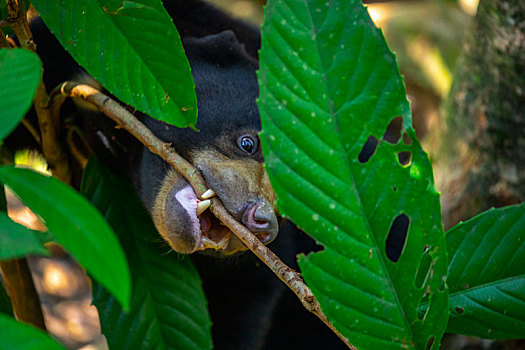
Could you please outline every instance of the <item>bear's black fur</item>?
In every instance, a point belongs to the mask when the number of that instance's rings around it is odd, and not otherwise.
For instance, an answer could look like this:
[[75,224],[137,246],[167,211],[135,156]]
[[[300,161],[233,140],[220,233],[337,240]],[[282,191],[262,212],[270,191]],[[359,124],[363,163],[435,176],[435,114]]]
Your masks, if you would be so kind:
[[[257,50],[260,46],[260,35],[258,29],[241,21],[233,19],[209,4],[198,0],[164,0],[165,5],[181,35],[196,85],[199,108],[198,133],[188,129],[178,129],[159,122],[140,113],[136,113],[158,137],[173,144],[182,155],[191,160],[194,151],[218,151],[230,159],[241,162],[254,161],[260,164],[264,161],[260,149],[254,155],[246,155],[233,146],[236,138],[242,133],[260,130],[260,121],[255,100],[259,92],[255,75],[257,67]],[[202,278],[213,324],[213,340],[215,349],[344,349],[343,343],[316,318],[304,309],[294,295],[252,253],[241,253],[225,258],[219,258],[198,254],[191,255]],[[124,131],[114,129],[114,125],[105,118],[91,115],[84,124],[92,146],[98,154],[104,155],[132,178],[146,206],[152,211],[158,191],[169,168],[164,161],[150,153]],[[30,25],[44,63],[44,81],[49,91],[63,81],[74,79],[83,71],[47,30],[39,18],[35,18]],[[284,222],[276,239],[269,247],[288,264],[297,269],[295,255],[317,249],[313,241],[288,222]],[[92,111],[82,111],[81,114],[97,114]]]

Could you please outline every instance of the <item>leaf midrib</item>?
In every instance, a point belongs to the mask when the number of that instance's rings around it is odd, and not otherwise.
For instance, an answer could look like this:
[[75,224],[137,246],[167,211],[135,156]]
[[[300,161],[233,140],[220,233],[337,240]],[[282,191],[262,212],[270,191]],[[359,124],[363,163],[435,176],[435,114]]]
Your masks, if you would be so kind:
[[[499,284],[510,282],[513,280],[518,280],[524,278],[525,280],[525,274],[513,276],[483,284],[479,285],[460,291],[455,292],[449,294],[449,300],[456,296],[462,296],[470,293],[474,291],[486,288],[497,288]],[[429,303],[427,302],[420,305],[419,309],[423,309],[428,308]]]
[[[88,7],[92,5],[97,14],[106,24],[114,28],[119,37],[118,41],[127,43],[128,50],[132,52],[140,61],[142,64],[138,67],[144,66],[147,73],[152,81],[164,91],[167,91],[166,86],[162,83],[163,79],[159,79],[149,67],[146,63],[143,56],[139,55],[135,47],[132,43],[132,40],[129,40],[111,14],[107,14],[103,9],[100,0],[96,0],[93,4],[88,4]],[[176,102],[172,102],[167,105],[171,107],[168,109],[176,112],[177,119],[182,119],[183,123],[187,126],[191,124],[186,115],[180,112]],[[162,113],[162,108],[157,98],[155,99],[157,103],[151,103],[148,99],[146,102],[150,109],[154,109],[158,112]],[[158,14],[160,11],[156,8],[148,7],[153,9]],[[139,101],[134,97],[132,93],[131,95],[133,101]],[[72,23],[71,28],[77,28],[78,26]],[[63,37],[62,33],[57,33],[62,37]],[[92,59],[88,57],[88,61],[92,61]],[[69,10],[75,11],[74,7]],[[63,32],[61,28],[59,32]],[[85,31],[83,35],[87,35]],[[126,73],[130,71],[126,69]],[[48,10],[51,12],[54,10]],[[62,11],[58,12],[62,14]],[[170,98],[170,100],[176,101],[174,100]]]
[[[362,205],[360,194],[357,189],[356,182],[347,157],[345,155],[344,161],[347,166],[349,177],[351,181],[352,190],[356,193],[356,197],[361,216],[368,229],[370,239],[374,245],[373,249],[374,249],[383,269],[386,278],[391,291],[394,297],[397,302],[397,306],[402,316],[403,320],[412,340],[415,342],[416,338],[414,336],[411,325],[409,323],[396,290],[393,285],[392,280],[383,258],[378,248],[374,233],[367,218],[366,214]],[[330,112],[333,116],[335,122],[333,124],[340,142],[338,146],[342,150],[342,154],[347,154],[342,145],[344,141],[342,141],[338,123],[339,118],[337,112],[334,111],[333,100],[329,97],[330,108]],[[325,78],[323,84],[327,96],[332,96],[331,95],[328,89],[329,80],[321,57],[319,43],[316,39],[315,45],[317,49],[316,52],[320,63],[323,69],[321,73]],[[311,32],[317,36],[315,31],[313,18],[310,3],[307,3],[308,17],[309,15],[311,26]],[[360,55],[358,62],[362,60]]]
[[[520,274],[522,275],[513,276],[486,283],[485,283],[460,291],[448,294],[450,299],[454,297],[455,296],[460,296],[464,294],[467,294],[480,289],[495,287],[496,289],[498,284],[502,284],[505,283],[510,282],[513,280],[525,279],[525,274]],[[427,303],[423,305],[428,305],[428,303]]]

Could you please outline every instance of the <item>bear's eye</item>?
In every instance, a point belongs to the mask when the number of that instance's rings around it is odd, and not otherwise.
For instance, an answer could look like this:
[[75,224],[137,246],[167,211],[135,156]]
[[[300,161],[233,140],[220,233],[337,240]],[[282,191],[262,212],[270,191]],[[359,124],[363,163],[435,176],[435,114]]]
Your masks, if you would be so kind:
[[254,154],[256,151],[256,142],[252,137],[247,135],[242,135],[244,136],[239,137],[237,141],[237,144],[240,149],[245,152],[250,154]]

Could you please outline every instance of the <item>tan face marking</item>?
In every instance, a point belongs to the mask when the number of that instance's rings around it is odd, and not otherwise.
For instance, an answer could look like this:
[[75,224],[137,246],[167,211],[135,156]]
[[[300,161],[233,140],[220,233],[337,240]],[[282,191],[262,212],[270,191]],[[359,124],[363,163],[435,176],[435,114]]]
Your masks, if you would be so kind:
[[[206,149],[204,150],[196,151],[190,154],[190,162],[202,172],[209,188],[212,188],[217,194],[227,209],[237,220],[241,221],[245,209],[250,205],[258,202],[265,203],[265,207],[274,209],[272,226],[271,230],[278,230],[277,218],[275,214],[275,194],[272,188],[266,171],[263,164],[253,159],[246,158],[238,159],[232,159],[214,149]],[[229,244],[223,252],[225,254],[230,254],[240,250],[248,249],[236,238],[232,235]]]
[[275,207],[275,194],[272,188],[266,171],[263,164],[253,159],[231,159],[218,151],[211,149],[201,151],[197,151],[190,154],[190,162],[200,170],[201,170],[207,182],[209,188],[212,188],[219,196],[227,208],[233,215],[238,215],[238,211],[245,205],[247,201],[259,199],[266,201]]
[[[202,173],[207,183],[208,187],[214,190],[224,204],[227,210],[238,220],[245,223],[250,230],[261,237],[276,236],[278,229],[278,223],[275,211],[275,194],[270,184],[269,179],[263,164],[253,159],[246,157],[239,159],[231,159],[215,149],[210,148],[190,153],[189,159]],[[190,253],[211,246],[202,243],[209,239],[220,245],[220,253],[226,255],[247,249],[226,227],[222,226],[207,211],[199,218],[201,230],[197,229],[197,235],[194,227],[197,220],[188,220],[188,210],[168,210],[173,207],[174,196],[181,189],[188,185],[185,179],[171,168],[168,172],[156,197],[152,212],[153,220],[160,234],[170,245],[175,250],[182,253]]]

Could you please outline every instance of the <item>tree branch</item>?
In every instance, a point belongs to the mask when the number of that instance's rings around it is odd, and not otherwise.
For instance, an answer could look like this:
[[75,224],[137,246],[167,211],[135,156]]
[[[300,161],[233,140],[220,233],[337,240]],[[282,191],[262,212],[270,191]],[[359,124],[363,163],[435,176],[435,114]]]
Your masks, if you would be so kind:
[[[156,154],[162,158],[188,180],[199,198],[207,189],[206,183],[200,173],[186,160],[176,153],[171,145],[160,140],[134,116],[109,97],[89,85],[80,85],[70,82],[64,82],[59,89],[61,95],[81,98],[94,105],[102,112],[113,120],[121,127],[129,132],[147,147],[152,153]],[[308,286],[304,283],[300,274],[286,265],[269,249],[244,226],[231,216],[218,197],[213,197],[210,211],[224,224],[260,259],[295,293],[305,308],[317,316],[351,349],[355,349],[344,336],[339,333],[322,312],[318,302]],[[63,99],[60,95],[52,93],[49,107],[53,108],[55,98],[59,104]]]
[[12,47],[8,40],[7,40],[5,35],[1,29],[1,26],[0,29],[0,48],[12,48]]
[[[69,184],[71,180],[71,174],[68,161],[67,156],[63,151],[57,137],[57,133],[59,124],[53,122],[50,111],[47,107],[47,103],[49,99],[42,79],[36,91],[34,99],[34,105],[38,120],[41,136],[42,151],[52,173],[56,177],[64,182]],[[7,21],[16,34],[21,46],[22,47],[31,51],[36,52],[36,47],[28,25],[26,12],[19,0],[7,0],[8,10],[8,16]]]
[[[44,330],[46,329],[39,296],[38,296],[26,258],[21,258],[1,262],[0,267],[3,277],[4,284],[11,300],[14,315],[21,321],[28,322]],[[20,4],[18,0],[7,0],[8,14],[8,18],[2,22],[2,26],[9,25],[17,35],[20,43],[22,47],[34,52],[36,48],[27,22],[26,12]],[[37,107],[37,101],[47,98],[44,86],[41,80],[34,99],[35,107],[40,122],[42,112]],[[9,42],[5,39],[4,33],[0,31],[2,38],[0,42],[0,46],[5,47],[6,45],[10,46]],[[42,145],[47,140],[43,136]]]
[[18,320],[29,323],[42,329],[46,330],[45,324],[39,297],[35,288],[30,270],[26,258],[14,259],[0,262],[0,271],[2,274],[5,288],[11,300],[14,315]]
[[38,132],[29,121],[25,118],[24,117],[21,121],[21,123],[30,133],[33,137],[36,143],[41,146],[41,138],[39,133]]

